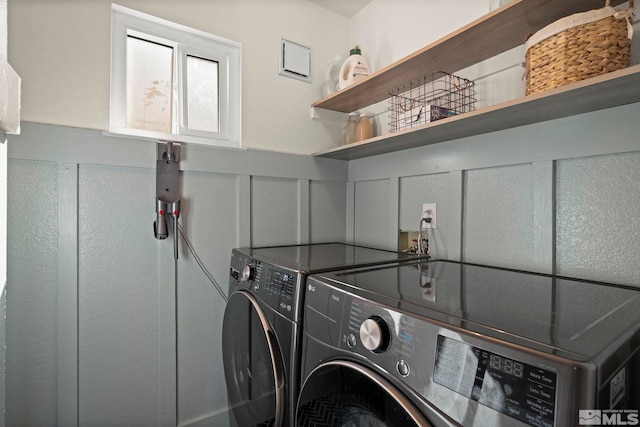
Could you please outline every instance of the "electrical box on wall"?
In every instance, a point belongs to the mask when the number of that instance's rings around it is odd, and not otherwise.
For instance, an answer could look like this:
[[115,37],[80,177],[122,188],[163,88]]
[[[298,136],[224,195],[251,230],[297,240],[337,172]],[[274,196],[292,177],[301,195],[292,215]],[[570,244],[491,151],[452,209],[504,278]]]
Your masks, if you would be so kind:
[[425,224],[424,228],[433,229],[437,228],[436,217],[436,203],[423,203],[422,207],[422,211],[421,218],[427,218],[430,220]]
[[416,248],[419,232],[410,230],[399,230],[398,235],[398,252],[407,252],[411,251]]
[[310,48],[282,38],[280,40],[280,49],[279,74],[285,76],[311,83],[310,57]]

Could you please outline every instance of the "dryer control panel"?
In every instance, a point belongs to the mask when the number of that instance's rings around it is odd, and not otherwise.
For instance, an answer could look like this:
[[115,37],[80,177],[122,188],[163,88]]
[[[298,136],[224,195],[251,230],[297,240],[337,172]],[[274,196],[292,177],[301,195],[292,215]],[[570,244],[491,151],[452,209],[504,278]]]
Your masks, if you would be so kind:
[[238,288],[246,289],[259,298],[273,309],[293,321],[299,321],[298,307],[296,305],[297,298],[295,294],[298,288],[299,275],[295,272],[273,266],[236,253],[232,257],[230,271],[230,293]]

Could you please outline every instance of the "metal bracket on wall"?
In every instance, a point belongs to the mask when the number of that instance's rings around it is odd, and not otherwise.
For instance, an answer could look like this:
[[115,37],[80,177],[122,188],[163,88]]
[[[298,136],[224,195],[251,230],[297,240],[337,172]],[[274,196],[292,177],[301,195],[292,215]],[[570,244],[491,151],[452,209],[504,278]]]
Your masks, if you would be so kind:
[[155,203],[156,211],[156,220],[154,223],[154,234],[156,238],[162,240],[168,238],[168,228],[166,220],[166,215],[171,216],[173,223],[174,249],[174,258],[178,260],[178,220],[180,213],[179,178],[180,144],[169,141],[161,141],[157,144],[156,181],[156,199]]

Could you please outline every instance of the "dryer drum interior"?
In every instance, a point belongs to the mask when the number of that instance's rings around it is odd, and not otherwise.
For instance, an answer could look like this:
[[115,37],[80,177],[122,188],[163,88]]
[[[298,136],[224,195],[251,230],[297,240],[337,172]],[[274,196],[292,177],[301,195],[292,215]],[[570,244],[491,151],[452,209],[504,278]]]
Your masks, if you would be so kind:
[[223,358],[229,404],[232,410],[233,424],[239,426],[280,426],[284,404],[284,376],[279,348],[263,312],[254,297],[243,291],[237,291],[230,296],[224,315],[222,338],[224,349]]
[[430,427],[429,423],[408,399],[403,396],[396,388],[374,372],[350,361],[332,361],[318,366],[306,379],[299,398],[297,414],[297,427],[308,427],[331,426],[338,427],[414,427]]

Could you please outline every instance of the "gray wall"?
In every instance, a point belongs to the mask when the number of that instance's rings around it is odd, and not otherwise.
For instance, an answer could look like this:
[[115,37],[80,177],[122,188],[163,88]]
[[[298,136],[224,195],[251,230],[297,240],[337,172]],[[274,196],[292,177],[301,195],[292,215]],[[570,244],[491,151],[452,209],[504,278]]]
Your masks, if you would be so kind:
[[14,161],[10,160],[8,167],[8,257],[6,341],[7,345],[6,362],[6,425],[52,425],[56,420],[57,400],[50,398],[57,395],[57,263],[57,223],[58,219],[57,198],[57,165],[52,162],[23,161],[17,170],[14,166]]
[[[181,241],[179,263],[173,263],[173,239],[158,242],[153,235],[155,184],[155,143],[107,137],[95,131],[25,123],[20,136],[10,138],[9,183],[9,262],[7,300],[7,378],[6,425],[24,426],[73,425],[77,415],[81,426],[175,425],[176,411],[181,425],[207,424],[225,417],[226,397],[221,359],[220,336],[224,302]],[[285,244],[345,240],[347,163],[267,152],[185,147],[181,166],[182,228],[208,269],[226,292],[230,254],[233,247],[254,244]]]
[[[78,414],[81,425],[174,425],[177,414],[181,425],[206,425],[226,409],[220,345],[220,326],[225,305],[181,243],[179,263],[173,264],[171,241],[157,241],[152,234],[155,169],[155,143],[107,137],[96,131],[24,123],[22,136],[10,138],[9,185],[9,251],[7,305],[7,425],[71,425]],[[182,164],[183,228],[209,270],[225,288],[230,251],[233,246],[345,240],[393,250],[396,246],[398,229],[417,228],[422,202],[438,203],[438,227],[432,235],[434,256],[640,285],[638,210],[640,206],[640,103],[592,113],[385,155],[345,162],[268,152],[187,147]]]
[[395,248],[398,229],[417,230],[423,202],[437,202],[438,228],[432,234],[434,256],[615,282],[640,286],[640,220],[638,214],[640,207],[640,103],[537,124],[349,162],[349,211],[353,205],[353,218],[348,223],[347,236],[384,248]]

